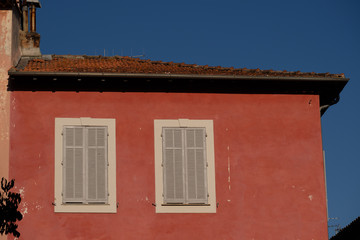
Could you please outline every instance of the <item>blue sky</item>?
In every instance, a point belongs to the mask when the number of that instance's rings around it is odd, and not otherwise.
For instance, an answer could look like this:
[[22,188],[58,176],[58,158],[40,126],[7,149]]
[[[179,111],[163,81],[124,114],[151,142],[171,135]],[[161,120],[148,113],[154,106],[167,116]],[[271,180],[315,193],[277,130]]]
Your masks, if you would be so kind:
[[[360,215],[360,173],[359,142],[360,130],[359,124],[360,82],[360,2],[356,0],[305,0],[301,1],[261,0],[191,0],[174,1],[155,0],[151,1],[139,0],[128,1],[114,0],[103,1],[67,0],[58,1],[42,0],[42,9],[38,10],[37,30],[41,35],[41,50],[43,54],[68,54],[91,55],[121,55],[144,55],[147,59],[188,63],[193,64],[242,68],[253,68],[310,72],[344,73],[351,80],[341,94],[340,102],[328,109],[322,119],[323,143],[326,157],[329,217],[339,219],[329,221],[330,225],[339,224],[344,227]],[[334,234],[334,228],[329,228],[330,236]]]

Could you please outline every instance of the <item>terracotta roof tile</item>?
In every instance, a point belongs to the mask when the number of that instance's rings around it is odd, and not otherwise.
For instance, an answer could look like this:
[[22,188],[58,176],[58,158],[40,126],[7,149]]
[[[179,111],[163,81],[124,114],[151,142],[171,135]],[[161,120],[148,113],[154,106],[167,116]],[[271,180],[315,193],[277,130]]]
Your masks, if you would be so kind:
[[242,68],[237,69],[233,67],[227,68],[219,66],[213,67],[207,65],[201,66],[202,65],[179,63],[145,60],[136,58],[115,56],[113,57],[89,56],[63,55],[53,55],[52,57],[29,59],[22,59],[19,63],[17,67],[13,67],[10,71],[23,72],[72,72],[93,73],[97,72],[104,73],[133,73],[156,74],[184,74],[207,75],[251,76],[291,77],[320,77],[345,78],[344,74],[315,73],[313,72],[302,72],[298,71],[294,72],[269,70],[252,69]]

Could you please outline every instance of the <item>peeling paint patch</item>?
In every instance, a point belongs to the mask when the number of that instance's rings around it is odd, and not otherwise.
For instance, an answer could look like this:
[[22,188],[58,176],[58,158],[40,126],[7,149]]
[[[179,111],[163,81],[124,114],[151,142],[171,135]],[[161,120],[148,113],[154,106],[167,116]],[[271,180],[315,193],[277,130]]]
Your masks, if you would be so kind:
[[27,202],[22,203],[23,206],[20,211],[22,214],[24,218],[26,216],[24,215],[28,213],[28,206]]
[[148,197],[146,195],[145,198],[143,198],[137,199],[137,202],[144,202],[142,201],[150,202]]
[[37,205],[34,207],[38,210],[42,209],[43,207],[39,205]]
[[24,189],[26,188],[23,187],[19,189],[19,193],[20,193],[22,199],[24,196],[25,190]]
[[308,197],[311,202],[313,198],[313,197],[314,196],[310,195]]

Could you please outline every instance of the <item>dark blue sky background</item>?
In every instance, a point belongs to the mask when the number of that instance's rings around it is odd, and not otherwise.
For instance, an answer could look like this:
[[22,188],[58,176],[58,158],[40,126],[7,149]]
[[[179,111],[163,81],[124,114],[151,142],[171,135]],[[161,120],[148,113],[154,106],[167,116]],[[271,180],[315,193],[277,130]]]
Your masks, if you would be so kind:
[[[115,55],[138,55],[145,54],[146,59],[179,62],[193,64],[242,68],[254,68],[293,71],[343,73],[351,80],[341,94],[340,102],[328,109],[322,119],[323,142],[326,158],[329,217],[337,217],[339,220],[330,220],[329,225],[339,224],[344,227],[360,215],[360,172],[359,143],[360,129],[359,125],[360,109],[360,2],[356,0],[305,0],[301,1],[277,0],[270,1],[266,0],[184,0],[180,1],[162,0],[135,0],[131,1],[111,0],[106,1],[76,0],[41,0],[42,9],[38,10],[37,30],[41,35],[41,50],[43,54],[102,55],[110,56]],[[330,236],[334,234],[334,228],[329,228]]]

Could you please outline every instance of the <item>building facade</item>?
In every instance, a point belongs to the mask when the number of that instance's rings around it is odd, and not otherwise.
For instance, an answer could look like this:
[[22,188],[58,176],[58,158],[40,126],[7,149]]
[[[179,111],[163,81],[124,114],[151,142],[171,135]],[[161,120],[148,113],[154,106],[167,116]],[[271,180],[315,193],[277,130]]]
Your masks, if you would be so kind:
[[160,62],[123,57],[104,57],[43,55],[23,56],[17,63],[8,63],[3,69],[13,66],[1,79],[7,83],[9,125],[9,177],[15,179],[17,188],[22,196],[20,209],[24,216],[19,225],[20,236],[26,239],[328,239],[325,181],[320,118],[327,108],[338,101],[338,96],[348,80],[343,75],[237,69]]

